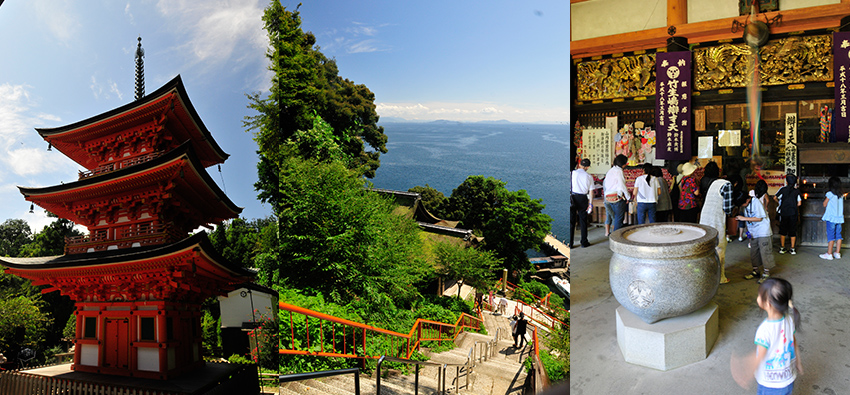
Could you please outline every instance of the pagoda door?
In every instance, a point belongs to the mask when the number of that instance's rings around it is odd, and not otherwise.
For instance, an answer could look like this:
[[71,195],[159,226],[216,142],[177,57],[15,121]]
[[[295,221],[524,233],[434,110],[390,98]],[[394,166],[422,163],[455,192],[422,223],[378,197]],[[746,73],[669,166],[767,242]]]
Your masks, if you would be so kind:
[[106,318],[105,323],[104,360],[104,367],[120,369],[128,369],[129,341],[129,321],[127,318],[119,319],[114,319]]

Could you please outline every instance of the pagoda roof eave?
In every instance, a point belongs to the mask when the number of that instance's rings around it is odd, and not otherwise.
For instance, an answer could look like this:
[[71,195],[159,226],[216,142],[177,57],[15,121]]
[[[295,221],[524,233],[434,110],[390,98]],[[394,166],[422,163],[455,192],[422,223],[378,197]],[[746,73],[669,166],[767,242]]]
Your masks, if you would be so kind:
[[[61,135],[114,118],[118,118],[137,109],[161,99],[172,91],[176,91],[184,107],[197,126],[203,137],[204,141],[220,159],[219,163],[224,162],[230,155],[225,153],[213,138],[210,132],[204,124],[190,100],[179,74],[177,76],[155,91],[139,99],[114,109],[68,125],[51,128],[34,128],[43,139],[57,138]],[[81,163],[85,167],[91,167]]]
[[18,187],[19,191],[30,201],[36,201],[38,197],[92,187],[105,183],[109,183],[119,179],[130,177],[135,174],[146,172],[169,163],[185,155],[190,164],[211,193],[229,210],[236,216],[240,214],[243,208],[236,206],[218,186],[212,179],[202,165],[190,142],[185,142],[178,147],[161,156],[146,162],[120,169],[115,171],[94,176],[70,183],[38,188]]
[[96,252],[81,254],[70,254],[58,256],[27,258],[20,258],[0,257],[0,265],[17,271],[33,273],[74,268],[97,268],[111,265],[141,261],[146,261],[179,253],[188,249],[195,249],[206,256],[218,266],[226,270],[235,277],[242,278],[255,278],[255,272],[237,266],[220,255],[215,249],[209,239],[207,233],[203,231],[175,243],[146,247],[140,247]]

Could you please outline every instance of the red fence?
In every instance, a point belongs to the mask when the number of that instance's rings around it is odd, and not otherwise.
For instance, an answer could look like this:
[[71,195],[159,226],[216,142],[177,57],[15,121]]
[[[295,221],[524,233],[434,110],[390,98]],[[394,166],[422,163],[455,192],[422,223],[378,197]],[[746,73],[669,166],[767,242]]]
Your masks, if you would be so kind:
[[286,322],[282,321],[280,354],[325,356],[336,357],[377,359],[384,355],[408,359],[414,350],[418,350],[422,341],[453,341],[464,328],[478,329],[482,320],[464,313],[459,318],[455,324],[451,324],[419,319],[415,323],[408,334],[404,334],[332,316],[285,303],[280,301],[279,308],[289,312],[289,339],[285,335]]

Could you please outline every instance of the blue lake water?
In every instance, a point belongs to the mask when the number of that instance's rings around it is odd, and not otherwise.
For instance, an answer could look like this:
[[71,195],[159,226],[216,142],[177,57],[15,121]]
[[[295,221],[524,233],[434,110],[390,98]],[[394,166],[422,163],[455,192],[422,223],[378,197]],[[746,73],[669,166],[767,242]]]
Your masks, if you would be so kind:
[[445,122],[428,123],[390,123],[382,124],[388,137],[388,153],[381,155],[381,165],[372,181],[375,187],[405,191],[415,186],[428,184],[447,196],[470,175],[480,175],[497,178],[505,182],[509,190],[526,190],[533,199],[541,199],[546,206],[544,212],[553,218],[552,233],[563,241],[568,235],[569,193],[570,186],[568,165],[569,127],[565,125],[455,123]]

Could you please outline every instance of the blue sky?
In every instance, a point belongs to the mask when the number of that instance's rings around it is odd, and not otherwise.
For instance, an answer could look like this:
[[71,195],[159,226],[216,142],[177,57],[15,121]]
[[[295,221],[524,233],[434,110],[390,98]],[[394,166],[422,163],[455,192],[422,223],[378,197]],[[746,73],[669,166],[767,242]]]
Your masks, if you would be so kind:
[[[256,145],[242,125],[243,116],[252,114],[244,93],[268,91],[270,76],[264,54],[268,43],[260,18],[268,0],[150,0],[128,1],[102,0],[6,0],[0,7],[0,127],[0,219],[23,218],[37,231],[50,222],[41,209],[29,214],[29,206],[15,186],[41,187],[75,180],[79,166],[54,149],[51,153],[34,128],[63,126],[105,112],[134,100],[134,51],[140,34],[145,52],[146,92],[151,92],[180,73],[192,102],[218,144],[231,155],[219,175],[215,167],[207,170],[249,219],[269,215],[270,207],[256,200]],[[445,119],[463,121],[498,120],[568,123],[569,3],[565,0],[531,1],[300,1],[304,30],[314,32],[323,53],[337,61],[341,76],[366,85],[375,93],[379,116],[416,120]],[[295,9],[298,1],[282,1],[286,9]]]
[[569,4],[568,0],[524,1],[489,0],[484,1],[320,1],[301,0],[281,2],[288,9],[295,9],[299,2],[303,29],[314,33],[323,54],[337,61],[341,76],[367,86],[375,93],[378,112],[381,116],[423,120],[444,119],[466,121],[497,120],[504,119],[517,122],[533,122],[568,123],[569,91],[567,66],[569,62]]

